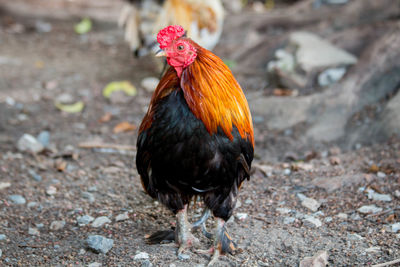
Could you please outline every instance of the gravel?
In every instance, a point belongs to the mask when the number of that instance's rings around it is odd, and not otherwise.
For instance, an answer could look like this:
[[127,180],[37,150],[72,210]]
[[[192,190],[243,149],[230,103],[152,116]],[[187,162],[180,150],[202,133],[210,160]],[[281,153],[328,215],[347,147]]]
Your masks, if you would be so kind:
[[134,257],[134,260],[142,260],[149,259],[149,254],[145,252],[141,252],[137,253]]
[[316,212],[321,205],[319,202],[314,199],[310,198],[307,197],[302,200],[301,205],[307,208],[312,211]]
[[44,147],[36,138],[29,134],[25,134],[18,140],[17,144],[17,148],[22,152],[26,152],[25,151],[33,153],[39,153],[44,150]]
[[365,205],[361,207],[358,210],[359,212],[364,214],[375,213],[381,212],[383,209],[374,205]]
[[93,220],[94,222],[94,218],[92,216],[88,215],[82,215],[84,216],[80,216],[77,218],[77,222],[79,226],[84,226],[92,222]]
[[66,222],[63,220],[59,220],[61,221],[53,221],[50,225],[50,230],[55,231],[57,231],[61,229],[65,226]]

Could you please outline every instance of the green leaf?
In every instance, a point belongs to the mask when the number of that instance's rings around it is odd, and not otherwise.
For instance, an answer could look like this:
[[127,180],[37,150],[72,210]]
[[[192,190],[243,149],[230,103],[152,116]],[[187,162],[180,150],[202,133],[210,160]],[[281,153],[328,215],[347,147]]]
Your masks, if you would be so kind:
[[114,82],[110,82],[103,90],[103,96],[106,98],[110,98],[111,94],[115,91],[123,91],[126,95],[131,96],[135,96],[137,93],[137,89],[128,81],[112,81]]
[[89,18],[85,18],[80,21],[80,22],[75,25],[74,29],[77,34],[84,34],[90,31],[92,27],[92,22]]
[[62,111],[69,113],[77,113],[81,112],[84,108],[84,103],[81,101],[79,101],[73,104],[63,104],[59,102],[56,102],[54,103],[56,107]]

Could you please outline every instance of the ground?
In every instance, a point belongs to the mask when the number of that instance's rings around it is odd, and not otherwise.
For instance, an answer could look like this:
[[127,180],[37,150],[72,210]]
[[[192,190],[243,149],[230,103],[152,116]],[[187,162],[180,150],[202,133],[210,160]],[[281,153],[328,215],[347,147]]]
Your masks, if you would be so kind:
[[[81,37],[73,32],[74,21],[50,21],[53,29],[48,33],[38,33],[33,26],[36,20],[16,18],[12,21],[3,17],[0,32],[0,185],[0,233],[6,236],[0,242],[1,256],[0,261],[2,266],[82,266],[97,262],[105,266],[186,266],[203,266],[210,258],[190,252],[190,260],[183,261],[177,260],[175,244],[149,245],[145,243],[145,235],[161,229],[169,229],[174,223],[173,214],[143,192],[134,162],[135,152],[132,148],[122,153],[112,149],[88,149],[78,147],[81,142],[97,140],[106,143],[135,146],[137,131],[114,133],[113,127],[124,120],[139,126],[152,94],[140,88],[140,81],[147,76],[159,76],[159,67],[151,57],[135,60],[122,40],[122,32],[112,24],[97,23],[91,33]],[[320,249],[328,252],[328,266],[356,266],[377,264],[400,258],[400,234],[393,233],[391,225],[399,221],[400,205],[400,140],[395,139],[368,147],[358,146],[356,150],[344,151],[333,144],[308,144],[300,142],[296,133],[290,134],[270,131],[261,123],[255,123],[256,153],[251,180],[245,183],[239,196],[240,202],[227,228],[240,247],[238,254],[221,257],[220,266],[296,266],[305,257],[315,255]],[[116,103],[105,99],[101,91],[107,83],[115,80],[128,80],[138,87],[138,95]],[[37,155],[18,151],[16,143],[25,132],[34,136],[45,130],[50,131],[50,148]],[[54,106],[54,100],[64,92],[85,103],[83,112],[76,114],[63,113]],[[85,239],[92,234],[98,234],[114,240],[113,248],[107,254],[95,253],[86,246]],[[79,226],[76,219],[81,215],[106,216],[112,221],[96,228],[91,225]],[[312,211],[301,204],[304,196],[314,199],[320,204],[318,211]],[[368,198],[367,190],[390,195],[391,201],[380,201]],[[364,214],[356,210],[364,205],[375,205],[383,209],[374,214]],[[26,200],[26,204],[13,204],[9,195],[22,195]],[[148,253],[149,260],[134,260],[139,251]],[[322,225],[318,227],[306,220],[307,216],[319,219]],[[55,221],[65,221],[65,225],[59,229],[49,226]],[[129,216],[124,220],[116,222],[116,216],[126,212]],[[201,248],[205,249],[212,243],[202,237]],[[196,217],[201,207],[200,203],[191,214]],[[111,119],[100,119],[107,113],[112,114]]]

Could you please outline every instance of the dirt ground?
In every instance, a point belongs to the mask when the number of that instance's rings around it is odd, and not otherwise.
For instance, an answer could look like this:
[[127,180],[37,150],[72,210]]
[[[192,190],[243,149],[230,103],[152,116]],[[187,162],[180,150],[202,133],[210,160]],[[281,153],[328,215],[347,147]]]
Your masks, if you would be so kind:
[[[10,183],[8,187],[0,189],[0,234],[6,235],[0,242],[1,266],[86,266],[95,262],[108,266],[204,266],[210,258],[191,252],[189,260],[177,260],[175,244],[147,245],[144,240],[145,235],[161,229],[169,229],[174,223],[173,215],[143,192],[134,162],[134,149],[121,153],[115,150],[79,148],[79,143],[92,140],[123,145],[135,145],[137,131],[114,134],[113,127],[124,120],[138,126],[152,94],[140,88],[140,81],[147,76],[159,76],[159,69],[151,57],[139,60],[133,59],[127,47],[123,42],[122,33],[115,25],[96,23],[94,29],[87,35],[79,36],[73,32],[74,21],[50,21],[53,29],[48,33],[37,32],[33,26],[36,20],[2,17],[0,31],[0,183]],[[333,144],[305,144],[298,141],[296,133],[289,135],[279,132],[271,132],[261,123],[255,123],[256,151],[252,179],[243,186],[240,195],[240,204],[235,211],[236,215],[228,224],[229,231],[240,247],[240,253],[221,257],[220,266],[297,266],[303,258],[314,255],[321,250],[328,252],[328,266],[367,266],[400,258],[400,234],[392,232],[391,226],[400,220],[400,139],[368,147],[360,146],[353,151],[344,151]],[[138,95],[120,103],[112,103],[102,97],[102,89],[107,83],[116,80],[128,80],[138,87]],[[25,132],[35,136],[45,130],[50,131],[50,149],[37,155],[17,151],[16,143]],[[52,101],[64,92],[85,103],[85,109],[80,114],[65,114],[56,109]],[[114,240],[113,248],[106,254],[92,252],[84,242],[90,234],[98,234]],[[76,219],[81,215],[106,216],[112,221],[100,227],[79,226]],[[321,206],[313,212],[301,204],[303,195],[316,200]],[[391,196],[391,201],[380,201],[368,198],[367,190]],[[383,210],[372,214],[364,214],[356,210],[365,205],[375,205]],[[17,205],[9,200],[9,195],[23,195],[27,204]],[[149,260],[134,260],[139,251],[148,253]],[[61,230],[49,226],[55,221],[66,221]],[[211,242],[201,237],[201,249],[207,249]],[[130,218],[116,222],[116,216],[126,212]],[[310,217],[321,221],[319,228],[306,220]],[[101,117],[108,113],[112,114],[111,119],[102,123]],[[197,207],[191,215],[196,216],[201,207]],[[35,180],[32,171],[42,178]]]

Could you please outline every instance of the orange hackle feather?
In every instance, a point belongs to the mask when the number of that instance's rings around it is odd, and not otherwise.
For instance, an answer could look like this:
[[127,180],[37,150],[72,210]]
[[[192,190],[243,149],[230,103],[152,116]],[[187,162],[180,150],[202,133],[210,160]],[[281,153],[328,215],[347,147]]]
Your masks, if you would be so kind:
[[247,101],[241,88],[230,70],[221,59],[209,51],[201,47],[187,38],[196,49],[197,56],[193,63],[186,68],[183,72],[180,80],[176,72],[172,67],[168,69],[158,85],[152,97],[148,111],[140,126],[139,133],[148,129],[153,121],[154,107],[160,99],[168,95],[180,85],[184,93],[185,99],[190,109],[195,116],[202,121],[210,134],[216,133],[219,127],[231,141],[233,139],[232,130],[235,125],[241,137],[250,141],[254,147],[253,125],[249,108]]
[[241,88],[230,70],[222,60],[214,54],[191,41],[197,50],[197,57],[191,65],[182,73],[181,84],[187,104],[195,116],[202,121],[210,134],[217,132],[219,126],[229,138],[233,140],[232,130],[235,125],[242,138],[250,140],[254,147],[253,126],[250,111],[247,101]]

